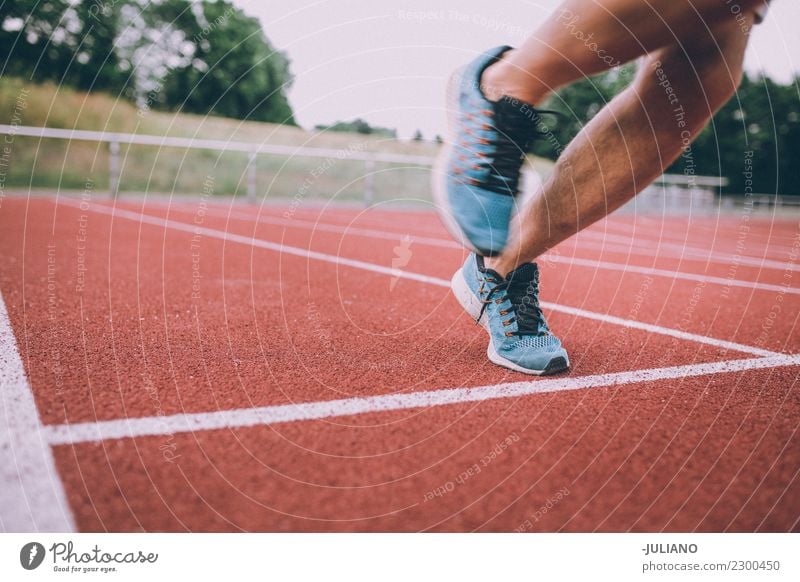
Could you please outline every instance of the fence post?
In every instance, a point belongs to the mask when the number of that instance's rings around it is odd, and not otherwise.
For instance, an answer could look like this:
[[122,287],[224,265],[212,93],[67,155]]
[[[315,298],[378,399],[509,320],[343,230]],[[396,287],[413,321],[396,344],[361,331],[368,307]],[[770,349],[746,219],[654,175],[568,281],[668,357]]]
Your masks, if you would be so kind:
[[252,202],[255,201],[257,192],[257,150],[253,149],[249,154],[248,161],[248,171],[247,194],[248,200]]
[[365,166],[365,178],[364,201],[365,206],[368,207],[372,205],[374,197],[374,182],[375,160],[370,157],[366,159]]
[[119,155],[120,153],[120,144],[116,141],[111,141],[109,144],[109,183],[110,193],[113,198],[117,197],[119,193],[120,169]]

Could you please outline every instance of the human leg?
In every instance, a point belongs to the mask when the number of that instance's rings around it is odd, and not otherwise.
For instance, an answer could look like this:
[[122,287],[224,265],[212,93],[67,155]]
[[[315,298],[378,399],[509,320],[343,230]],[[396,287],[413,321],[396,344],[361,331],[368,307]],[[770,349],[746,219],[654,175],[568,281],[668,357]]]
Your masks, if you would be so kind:
[[[659,49],[644,60],[638,75],[632,84],[596,115],[566,148],[542,189],[513,220],[509,244],[499,256],[487,259],[487,265],[502,275],[534,259],[552,247],[618,208],[651,182],[680,155],[707,123],[715,111],[733,95],[741,77],[743,57],[748,35],[731,19],[689,43]],[[752,22],[752,13],[747,18]]]
[[[709,31],[735,19],[730,7],[724,0],[620,0],[566,0],[548,19],[545,23],[518,48],[510,50],[484,72],[482,80],[483,89],[492,101],[507,95],[531,104],[539,104],[550,92],[575,80],[595,74],[666,47],[691,43],[696,39],[708,36]],[[748,14],[763,6],[763,0],[736,0],[737,11]]]
[[[536,103],[550,90],[567,82],[645,53],[672,40],[674,46],[683,47],[709,36],[725,22],[733,22],[734,18],[722,0],[565,0],[560,13],[579,13],[580,35],[575,35],[574,24],[559,23],[558,12],[518,50],[500,46],[480,55],[453,77],[448,102],[450,117],[449,135],[433,173],[433,195],[444,224],[457,240],[482,256],[496,256],[508,245],[510,218],[517,209],[516,198],[523,155],[535,135]],[[737,0],[738,6],[754,7],[764,0]],[[601,49],[605,56],[620,55],[611,59],[599,58]],[[589,43],[586,35],[594,35]]]

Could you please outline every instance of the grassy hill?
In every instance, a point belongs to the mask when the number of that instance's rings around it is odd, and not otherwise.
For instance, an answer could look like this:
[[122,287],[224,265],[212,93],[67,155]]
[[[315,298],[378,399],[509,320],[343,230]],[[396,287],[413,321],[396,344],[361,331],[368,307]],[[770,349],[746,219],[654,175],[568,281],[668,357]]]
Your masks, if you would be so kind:
[[[295,127],[215,117],[153,111],[103,93],[84,93],[51,84],[30,84],[18,79],[0,78],[0,123],[58,128],[186,137],[325,148],[347,151],[389,152],[434,157],[438,149],[438,144],[388,139],[353,133],[311,132]],[[243,195],[246,191],[246,154],[138,146],[122,146],[120,190],[124,192],[199,194],[210,175],[213,179],[214,195]],[[96,191],[108,191],[108,145],[90,142],[14,137],[6,174],[5,188],[35,188],[83,190],[89,180]],[[336,199],[348,200],[361,199],[364,189],[365,162],[299,157],[294,158],[260,155],[257,164],[257,180],[259,195],[271,198]],[[374,185],[377,200],[428,200],[429,170],[392,164],[377,164]],[[536,160],[535,165],[546,171],[549,163]]]

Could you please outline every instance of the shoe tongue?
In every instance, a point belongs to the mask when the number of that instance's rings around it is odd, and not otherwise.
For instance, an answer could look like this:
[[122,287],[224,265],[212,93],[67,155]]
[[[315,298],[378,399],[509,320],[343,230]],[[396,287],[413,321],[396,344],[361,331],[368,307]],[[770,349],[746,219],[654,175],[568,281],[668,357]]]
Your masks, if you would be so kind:
[[538,290],[538,280],[539,274],[537,265],[533,263],[526,263],[509,273],[506,279],[509,283],[507,290],[507,296],[514,309],[518,330],[524,334],[539,335],[546,333],[547,329],[541,314],[536,294]]
[[508,274],[506,278],[509,281],[520,283],[526,283],[536,279],[538,279],[538,268],[536,263],[527,263],[520,266],[516,269]]
[[494,103],[495,112],[504,121],[530,130],[534,129],[540,117],[538,111],[533,105],[512,97],[507,96],[503,96],[500,100]]

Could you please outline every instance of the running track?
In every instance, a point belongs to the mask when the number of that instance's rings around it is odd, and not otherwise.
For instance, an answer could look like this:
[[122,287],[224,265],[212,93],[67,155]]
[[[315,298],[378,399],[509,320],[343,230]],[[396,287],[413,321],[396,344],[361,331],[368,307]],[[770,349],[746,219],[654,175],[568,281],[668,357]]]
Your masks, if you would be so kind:
[[800,409],[799,378],[800,222],[734,214],[722,217],[613,216],[564,244],[540,261],[548,316],[571,354],[571,373],[539,380],[492,366],[484,357],[486,337],[448,295],[447,280],[464,259],[431,212],[247,205],[182,199],[170,203],[125,199],[114,205],[98,196],[89,204],[76,198],[10,197],[0,201],[0,378],[4,390],[0,416],[0,513],[4,530],[157,531],[800,531]]

